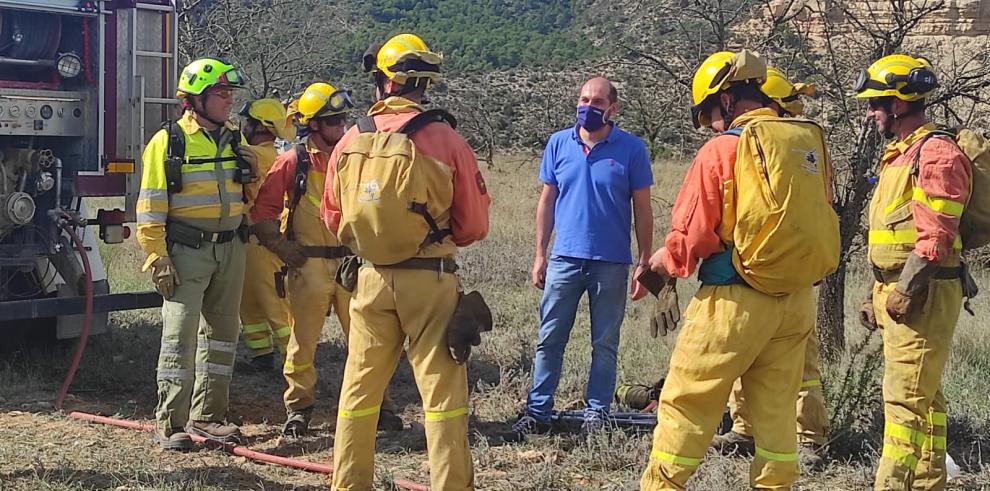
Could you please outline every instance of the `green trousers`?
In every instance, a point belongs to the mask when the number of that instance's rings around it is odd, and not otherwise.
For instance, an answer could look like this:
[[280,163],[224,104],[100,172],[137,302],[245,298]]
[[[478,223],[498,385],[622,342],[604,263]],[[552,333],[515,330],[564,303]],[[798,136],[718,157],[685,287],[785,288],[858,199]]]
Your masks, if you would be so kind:
[[245,245],[236,238],[230,242],[219,244],[206,242],[198,249],[176,244],[171,247],[170,256],[179,278],[173,297],[165,301],[162,308],[163,328],[157,375],[159,401],[156,410],[157,426],[168,434],[171,428],[184,427],[189,420],[210,421],[223,421],[227,413],[229,388],[239,333],[239,312],[245,269]]

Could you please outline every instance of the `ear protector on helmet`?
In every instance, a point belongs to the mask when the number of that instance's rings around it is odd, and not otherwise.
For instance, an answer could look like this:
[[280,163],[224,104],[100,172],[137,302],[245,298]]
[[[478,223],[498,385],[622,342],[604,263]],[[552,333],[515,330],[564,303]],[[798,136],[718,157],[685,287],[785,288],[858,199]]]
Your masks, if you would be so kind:
[[891,87],[895,87],[897,83],[903,83],[905,84],[899,91],[904,94],[928,93],[938,87],[936,74],[928,68],[915,68],[910,71],[908,75],[896,75],[892,73],[888,73],[886,77],[887,84]]

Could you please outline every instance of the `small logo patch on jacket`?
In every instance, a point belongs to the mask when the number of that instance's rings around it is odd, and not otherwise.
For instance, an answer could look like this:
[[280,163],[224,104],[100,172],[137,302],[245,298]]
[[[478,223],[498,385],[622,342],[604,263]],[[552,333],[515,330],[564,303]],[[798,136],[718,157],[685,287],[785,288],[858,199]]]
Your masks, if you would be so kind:
[[360,184],[361,191],[357,199],[360,203],[371,203],[380,201],[380,194],[381,192],[380,185],[377,180],[371,180],[371,181]]

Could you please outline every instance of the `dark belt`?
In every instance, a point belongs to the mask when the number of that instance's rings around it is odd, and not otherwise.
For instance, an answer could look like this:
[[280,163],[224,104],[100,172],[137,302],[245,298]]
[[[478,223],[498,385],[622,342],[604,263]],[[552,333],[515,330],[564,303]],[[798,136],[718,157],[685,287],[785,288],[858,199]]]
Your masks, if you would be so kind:
[[394,264],[384,265],[372,264],[366,261],[364,266],[382,269],[396,269],[419,270],[433,271],[443,273],[454,274],[459,268],[456,262],[453,258],[412,258]]
[[[893,283],[898,282],[901,274],[902,268],[890,270],[884,270],[874,266],[872,269],[875,280],[881,283]],[[941,279],[946,280],[957,279],[961,277],[961,267],[939,267],[932,278],[937,279]]]
[[351,251],[348,247],[344,246],[333,247],[329,246],[300,246],[305,257],[312,258],[337,259],[353,255]]
[[203,242],[210,242],[218,244],[227,243],[238,237],[241,232],[240,229],[218,232],[207,232],[191,226],[176,222],[172,222],[166,225],[166,235],[169,240],[194,248],[199,248]]

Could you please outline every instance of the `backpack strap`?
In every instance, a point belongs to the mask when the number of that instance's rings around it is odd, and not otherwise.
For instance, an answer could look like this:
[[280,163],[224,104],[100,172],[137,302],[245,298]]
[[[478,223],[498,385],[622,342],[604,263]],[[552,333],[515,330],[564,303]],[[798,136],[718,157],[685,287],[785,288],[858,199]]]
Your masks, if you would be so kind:
[[162,129],[166,130],[168,138],[167,154],[164,163],[164,168],[167,186],[167,193],[169,196],[181,192],[183,187],[181,172],[181,167],[185,159],[185,137],[184,133],[173,120],[168,120],[162,124]]
[[296,209],[303,195],[306,191],[309,170],[311,166],[311,159],[305,144],[301,143],[297,143],[294,147],[296,154],[296,167],[293,179],[293,188],[286,225],[286,235],[288,240],[294,240],[294,217]]
[[740,137],[744,129],[743,127],[735,127],[737,128],[732,128],[721,133],[723,135],[733,135],[739,137]]
[[920,168],[920,163],[921,153],[924,146],[930,139],[936,137],[947,138],[955,144],[958,132],[942,129],[938,129],[931,131],[923,137],[912,160],[911,171],[911,175],[916,178],[919,176]]
[[[421,113],[408,120],[397,132],[410,136],[430,124],[442,122],[451,126],[451,128],[455,128],[457,123],[455,118],[448,112],[442,109],[432,109]],[[421,215],[430,227],[430,232],[420,247],[424,247],[434,243],[439,243],[443,241],[445,237],[453,234],[451,229],[440,229],[434,217],[430,214],[426,203],[421,203],[411,202],[408,209],[414,213]]]
[[420,113],[406,122],[397,132],[410,136],[424,127],[435,122],[443,122],[448,124],[451,128],[456,129],[457,123],[456,118],[451,114],[445,110],[441,109],[432,109]]

